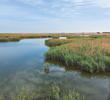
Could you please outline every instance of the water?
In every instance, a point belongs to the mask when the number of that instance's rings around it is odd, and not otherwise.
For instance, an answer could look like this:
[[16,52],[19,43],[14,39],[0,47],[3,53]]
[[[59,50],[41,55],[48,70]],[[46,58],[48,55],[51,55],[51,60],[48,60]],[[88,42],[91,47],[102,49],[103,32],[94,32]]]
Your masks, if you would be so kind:
[[59,39],[67,39],[67,37],[59,37]]
[[109,100],[110,90],[110,86],[109,88],[110,82],[110,77],[109,73],[105,74],[97,75],[91,75],[79,72],[80,71],[70,70],[69,70],[63,67],[56,65],[50,64],[50,72],[48,73],[46,73],[44,69],[45,61],[45,52],[49,50],[49,47],[45,46],[45,40],[47,39],[25,39],[18,42],[10,42],[0,43],[0,94],[3,93],[9,94],[10,93],[15,91],[16,89],[16,87],[21,88],[24,86],[28,88],[38,90],[43,88],[47,85],[45,84],[53,84],[54,82],[64,87],[64,89],[70,88],[74,88],[80,93],[85,96],[85,99],[88,100]]

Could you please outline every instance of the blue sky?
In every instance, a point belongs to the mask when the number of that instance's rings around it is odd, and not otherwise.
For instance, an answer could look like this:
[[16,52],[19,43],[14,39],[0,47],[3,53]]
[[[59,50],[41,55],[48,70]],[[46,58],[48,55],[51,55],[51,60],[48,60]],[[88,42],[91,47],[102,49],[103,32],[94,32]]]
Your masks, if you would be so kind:
[[95,32],[110,31],[110,0],[0,0],[0,33],[5,32],[18,32],[28,33],[32,32],[36,33],[40,32],[41,33],[46,32],[44,33],[51,32]]

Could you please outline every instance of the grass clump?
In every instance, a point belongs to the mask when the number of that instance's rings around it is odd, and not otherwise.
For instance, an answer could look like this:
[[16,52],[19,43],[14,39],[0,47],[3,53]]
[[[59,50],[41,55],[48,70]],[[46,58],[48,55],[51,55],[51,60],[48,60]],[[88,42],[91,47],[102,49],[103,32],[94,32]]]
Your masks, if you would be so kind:
[[[104,48],[104,43],[102,43],[102,44],[98,42],[100,40],[96,41],[95,40],[93,41],[89,40],[77,42],[79,41],[77,40],[74,42],[63,45],[51,48],[50,49],[46,54],[46,59],[60,62],[67,66],[78,66],[79,69],[83,71],[89,72],[90,73],[94,73],[110,71],[110,58],[108,54],[110,53],[106,50],[108,49],[109,51],[109,48],[104,49],[103,46]],[[105,47],[107,47],[106,45]]]

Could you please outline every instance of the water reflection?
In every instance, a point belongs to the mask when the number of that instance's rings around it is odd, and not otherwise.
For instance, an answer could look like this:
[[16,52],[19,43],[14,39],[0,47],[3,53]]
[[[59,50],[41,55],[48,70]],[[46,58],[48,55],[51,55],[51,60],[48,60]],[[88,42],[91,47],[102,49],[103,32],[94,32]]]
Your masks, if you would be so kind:
[[69,67],[66,66],[62,63],[57,61],[53,61],[45,59],[45,62],[48,63],[53,64],[53,65],[61,67],[65,69],[65,71],[70,72],[75,72],[79,73],[82,77],[93,78],[97,77],[98,78],[110,78],[110,73],[108,72],[95,73],[93,74],[86,72],[82,71],[76,66],[72,67],[74,66],[67,66]]

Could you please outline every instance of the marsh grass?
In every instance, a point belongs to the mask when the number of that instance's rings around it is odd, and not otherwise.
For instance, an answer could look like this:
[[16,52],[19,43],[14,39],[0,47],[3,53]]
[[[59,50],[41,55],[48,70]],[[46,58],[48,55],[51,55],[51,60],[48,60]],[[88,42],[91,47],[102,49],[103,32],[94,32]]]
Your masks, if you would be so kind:
[[0,42],[6,42],[10,40],[7,38],[0,38]]
[[104,38],[102,37],[106,38],[104,37],[110,37],[110,35],[96,35],[84,36],[76,35],[69,33],[27,33],[29,34],[20,33],[14,34],[16,33],[1,33],[0,36],[0,42],[13,41],[17,41],[21,39],[28,38],[52,38],[67,37],[69,39],[74,39],[89,38],[95,39],[98,38]]
[[83,37],[85,38],[78,38],[80,39],[75,38],[71,39],[49,39],[45,41],[45,45],[49,46],[50,47],[59,46],[64,44],[73,43],[75,44],[73,45],[76,45],[81,44],[85,42],[86,44],[86,41],[91,41],[95,40],[91,38],[87,38]]
[[57,46],[68,43],[75,41],[71,39],[48,39],[50,40],[46,40],[45,43],[46,45],[52,47],[53,46]]
[[76,35],[72,36],[68,36],[67,38],[69,39],[73,39],[76,38],[74,39],[78,38],[76,39],[81,38],[85,38],[86,37],[87,39],[88,35],[87,37],[85,36]]
[[8,37],[4,38],[0,38],[0,42],[4,42],[15,41],[19,41],[21,39],[18,37]]
[[102,34],[103,35],[74,35],[66,37],[69,39],[73,39],[77,38],[78,39],[82,38],[86,38],[99,39],[106,38],[110,38],[110,35],[106,35]]
[[87,37],[92,38],[99,39],[104,38],[110,38],[110,36],[106,35],[91,35]]
[[58,33],[60,34],[56,33],[51,34],[53,33],[44,33],[46,34],[42,33],[27,33],[29,34],[20,33],[14,34],[16,33],[11,34],[13,33],[1,33],[0,36],[0,42],[4,42],[13,41],[17,41],[19,37],[19,41],[20,39],[29,38],[57,38],[61,37],[65,36],[63,37],[69,36],[72,34],[60,33],[62,34]]
[[47,88],[48,89],[37,91],[39,92],[35,92],[31,90],[24,88],[23,87],[19,93],[18,92],[15,94],[13,94],[9,96],[0,95],[0,100],[84,100],[84,96],[82,96],[74,89],[68,89],[64,90],[64,88],[62,88],[58,85],[53,83],[53,84],[48,85]]
[[[91,73],[105,72],[110,71],[110,56],[109,58],[110,50],[109,52],[110,48],[110,40],[108,39],[100,39],[94,40],[88,39],[84,40],[86,39],[75,39],[75,41],[70,43],[64,44],[60,46],[58,46],[51,48],[50,49],[46,54],[46,59],[52,60],[55,61],[62,62],[66,65],[64,66],[78,66],[79,69],[83,71],[85,71]],[[58,40],[57,41],[58,43]]]

